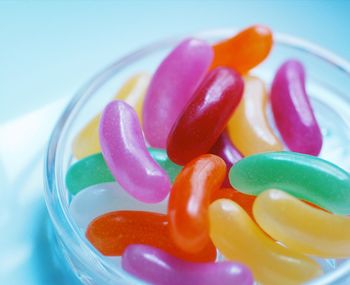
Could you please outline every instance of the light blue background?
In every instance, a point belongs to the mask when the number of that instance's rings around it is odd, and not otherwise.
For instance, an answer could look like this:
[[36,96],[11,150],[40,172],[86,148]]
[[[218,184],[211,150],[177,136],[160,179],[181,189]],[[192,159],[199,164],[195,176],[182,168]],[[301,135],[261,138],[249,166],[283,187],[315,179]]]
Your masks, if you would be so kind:
[[23,285],[42,285],[51,284],[73,285],[74,282],[66,272],[62,274],[61,265],[51,257],[46,224],[48,219],[42,196],[42,169],[43,147],[47,140],[53,124],[67,101],[87,79],[112,61],[144,45],[165,37],[192,33],[202,30],[226,27],[244,27],[254,23],[266,24],[274,30],[305,38],[321,45],[350,60],[350,1],[204,1],[66,1],[57,2],[51,1],[0,1],[0,198],[0,284]]

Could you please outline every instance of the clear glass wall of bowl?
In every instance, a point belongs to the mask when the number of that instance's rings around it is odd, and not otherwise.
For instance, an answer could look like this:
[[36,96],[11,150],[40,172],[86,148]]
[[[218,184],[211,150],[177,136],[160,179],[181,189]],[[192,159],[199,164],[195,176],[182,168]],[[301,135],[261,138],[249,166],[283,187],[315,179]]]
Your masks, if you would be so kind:
[[[73,160],[71,149],[72,141],[76,133],[96,114],[103,109],[126,79],[135,73],[145,71],[152,73],[164,57],[182,38],[167,40],[148,46],[117,61],[103,70],[94,77],[76,94],[63,113],[52,134],[48,148],[45,168],[46,202],[53,223],[55,236],[52,240],[52,245],[72,269],[78,278],[85,284],[124,284],[145,284],[131,277],[120,268],[120,264],[109,262],[108,258],[103,258],[89,243],[69,215],[68,209],[70,198],[64,184],[66,172]],[[325,138],[321,156],[333,162],[347,170],[350,170],[350,107],[350,67],[349,63],[317,46],[302,40],[278,33],[275,37],[275,45],[268,59],[251,73],[260,77],[269,84],[277,68],[285,59],[296,58],[304,63],[307,73],[307,89],[312,99],[312,103]],[[313,285],[338,284],[346,285],[350,284],[350,261],[344,260],[327,260],[322,263],[326,272],[324,276],[309,283]],[[235,28],[201,33],[196,36],[212,42],[230,36],[236,32]]]

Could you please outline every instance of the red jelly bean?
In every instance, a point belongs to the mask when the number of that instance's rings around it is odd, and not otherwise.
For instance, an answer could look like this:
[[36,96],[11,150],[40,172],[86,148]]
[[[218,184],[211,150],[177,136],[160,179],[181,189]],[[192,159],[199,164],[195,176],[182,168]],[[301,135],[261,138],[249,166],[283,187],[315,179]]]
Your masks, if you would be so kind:
[[216,250],[213,244],[209,243],[200,251],[194,254],[179,250],[169,235],[169,226],[167,216],[163,214],[140,211],[115,211],[102,215],[91,222],[87,229],[86,236],[91,243],[103,254],[109,256],[121,256],[126,247],[132,244],[143,244],[153,246],[163,250],[179,258],[189,261],[203,262],[214,261],[216,257]]
[[209,229],[208,208],[211,201],[211,196],[213,192],[219,189],[226,175],[226,164],[220,157],[210,154],[205,154],[188,163],[182,170],[175,180],[173,187],[170,194],[168,208],[169,223],[170,235],[177,246],[185,252],[194,253],[199,252],[212,243],[209,236]]
[[207,76],[198,88],[185,109],[179,117],[173,127],[168,138],[167,149],[168,155],[172,161],[178,164],[183,165],[200,155],[208,152],[223,131],[231,115],[241,100],[244,84],[240,75],[232,69],[224,68],[216,68],[207,74]]

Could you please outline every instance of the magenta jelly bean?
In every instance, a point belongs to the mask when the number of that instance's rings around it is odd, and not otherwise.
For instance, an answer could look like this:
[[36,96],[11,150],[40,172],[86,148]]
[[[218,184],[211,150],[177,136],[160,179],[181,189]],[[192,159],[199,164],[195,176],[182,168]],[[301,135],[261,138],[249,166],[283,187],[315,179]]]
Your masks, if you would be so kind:
[[239,263],[226,261],[216,263],[212,262],[204,263],[197,263],[189,262],[176,258],[157,248],[144,245],[130,245],[125,250],[122,257],[122,266],[124,270],[137,277],[151,284],[158,285],[218,285],[253,285],[253,276],[247,267]]
[[288,60],[279,68],[272,83],[271,94],[271,103],[273,113],[277,127],[284,141],[290,150],[306,154],[315,155],[319,155],[322,145],[322,135],[307,94],[305,86],[305,72],[302,63],[296,60]]
[[147,140],[151,146],[161,148],[166,148],[167,137],[172,127],[178,116],[182,111],[206,73],[213,59],[213,49],[209,44],[201,40],[191,38],[183,41],[165,58],[156,71],[152,79],[144,101],[143,110],[143,129]]
[[171,185],[170,180],[167,174],[153,159],[147,150],[137,115],[133,108],[123,101],[117,100],[108,104],[103,111],[99,127],[99,138],[103,156],[113,176],[126,191],[135,198],[143,202],[150,203],[156,203],[161,201],[168,195]]

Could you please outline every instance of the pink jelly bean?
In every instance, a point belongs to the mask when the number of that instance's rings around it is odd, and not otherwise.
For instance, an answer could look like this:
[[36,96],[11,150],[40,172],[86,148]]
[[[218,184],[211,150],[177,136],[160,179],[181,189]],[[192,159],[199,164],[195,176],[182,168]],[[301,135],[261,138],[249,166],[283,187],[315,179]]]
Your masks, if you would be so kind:
[[170,179],[166,173],[153,159],[147,150],[137,115],[133,108],[123,101],[117,100],[108,104],[103,111],[99,128],[99,136],[102,153],[107,165],[114,177],[125,190],[136,199],[148,203],[156,203],[162,201],[168,194],[171,186]]
[[253,277],[249,269],[245,266],[239,263],[226,261],[215,263],[214,262],[202,263],[187,262],[172,256],[165,252],[157,248],[144,245],[130,245],[124,252],[122,258],[122,266],[124,270],[141,279],[152,284],[159,285],[218,285],[253,285]]
[[271,94],[271,103],[273,113],[277,127],[284,141],[290,150],[297,152],[313,155],[318,155],[322,146],[322,135],[319,126],[317,122],[305,88],[305,74],[303,64],[296,60],[288,60],[279,68],[272,83]]
[[[243,157],[241,153],[239,151],[233,144],[228,135],[226,131],[224,131],[216,142],[212,147],[210,151],[210,153],[217,155],[222,158],[225,162],[228,170],[230,170],[233,165]],[[231,185],[227,176],[223,184],[224,187],[231,187]]]
[[179,44],[162,62],[156,71],[152,79],[144,101],[143,110],[143,128],[146,138],[152,147],[166,148],[167,138],[170,131],[178,116],[183,110],[186,104],[194,92],[206,73],[213,59],[213,48],[207,43],[197,39],[186,39]]

